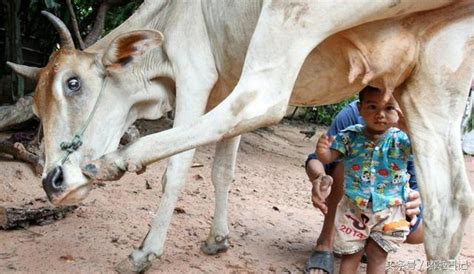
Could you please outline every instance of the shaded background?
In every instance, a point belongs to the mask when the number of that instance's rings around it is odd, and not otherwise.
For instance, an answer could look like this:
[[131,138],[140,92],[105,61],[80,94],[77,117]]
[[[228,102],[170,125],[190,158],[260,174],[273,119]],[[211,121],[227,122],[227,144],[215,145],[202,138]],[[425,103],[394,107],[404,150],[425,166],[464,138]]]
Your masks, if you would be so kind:
[[77,35],[75,35],[72,17],[71,7],[76,18],[78,32],[86,47],[92,44],[103,35],[124,21],[144,1],[140,0],[125,1],[121,0],[79,0],[75,1],[45,0],[1,0],[0,7],[0,105],[10,104],[16,101],[21,97],[32,92],[35,84],[14,75],[5,62],[9,61],[20,64],[40,67],[45,65],[51,52],[55,50],[58,39],[56,31],[51,24],[40,12],[46,10],[61,18],[71,31],[77,47],[81,46]]

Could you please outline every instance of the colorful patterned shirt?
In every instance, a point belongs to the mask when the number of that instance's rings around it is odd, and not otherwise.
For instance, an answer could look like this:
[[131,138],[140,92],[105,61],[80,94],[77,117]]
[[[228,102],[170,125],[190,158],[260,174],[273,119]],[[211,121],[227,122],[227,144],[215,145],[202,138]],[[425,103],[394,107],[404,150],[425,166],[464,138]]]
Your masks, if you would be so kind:
[[407,173],[407,160],[411,157],[411,146],[407,135],[402,131],[396,128],[390,128],[380,139],[377,144],[366,138],[363,133],[364,125],[355,125],[347,128],[339,133],[332,144],[330,148],[340,152],[343,161],[345,177],[344,181],[345,185],[345,195],[355,203],[360,209],[367,209],[370,200],[372,206],[372,210],[376,212],[392,206],[399,205],[407,201],[408,183],[409,176]]

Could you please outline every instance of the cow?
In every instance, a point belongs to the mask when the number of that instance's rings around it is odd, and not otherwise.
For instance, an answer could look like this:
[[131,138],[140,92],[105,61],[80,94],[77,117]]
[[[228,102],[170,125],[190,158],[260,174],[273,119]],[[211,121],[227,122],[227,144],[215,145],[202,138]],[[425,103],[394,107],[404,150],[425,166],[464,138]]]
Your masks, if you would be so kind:
[[[85,51],[76,50],[68,30],[60,20],[51,15],[46,14],[59,31],[62,43],[45,68],[33,68],[9,63],[17,73],[37,80],[33,107],[43,122],[46,164],[43,176],[43,186],[51,202],[56,205],[76,203],[88,195],[93,179],[112,180],[120,178],[125,171],[138,172],[152,162],[171,156],[164,179],[164,193],[155,219],[141,246],[117,266],[119,271],[142,271],[149,267],[152,259],[162,254],[167,231],[179,191],[183,188],[185,175],[191,164],[195,147],[217,141],[212,174],[216,197],[214,218],[209,235],[201,248],[206,254],[214,254],[228,249],[227,194],[233,175],[240,134],[281,121],[288,103],[296,105],[319,105],[337,102],[354,94],[367,85],[372,85],[396,96],[406,117],[414,152],[421,193],[425,206],[425,247],[429,259],[454,259],[458,255],[465,222],[473,208],[473,198],[463,164],[459,126],[474,68],[472,62],[474,32],[472,27],[474,12],[471,0],[458,1],[444,0],[421,1],[363,0],[346,3],[326,1],[172,1],[147,1],[124,23]],[[116,151],[121,134],[138,118],[156,119],[175,106],[175,128],[141,138],[123,149]]]

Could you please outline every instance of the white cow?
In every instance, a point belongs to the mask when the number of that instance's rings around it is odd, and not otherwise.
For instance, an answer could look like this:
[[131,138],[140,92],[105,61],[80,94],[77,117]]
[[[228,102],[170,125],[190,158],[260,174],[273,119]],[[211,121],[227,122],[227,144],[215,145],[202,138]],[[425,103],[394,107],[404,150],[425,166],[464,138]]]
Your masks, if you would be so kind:
[[[210,234],[202,249],[210,254],[228,249],[227,192],[232,180],[237,149],[241,133],[278,122],[284,115],[288,103],[303,105],[318,105],[336,102],[355,93],[368,83],[396,94],[406,115],[414,150],[421,193],[425,204],[426,248],[429,259],[454,259],[459,252],[464,225],[473,207],[472,195],[463,166],[459,126],[470,81],[474,70],[472,62],[474,32],[472,28],[474,13],[472,1],[417,1],[361,0],[349,2],[322,1],[168,1],[146,1],[136,13],[117,29],[84,52],[75,50],[69,33],[59,20],[52,19],[61,31],[62,48],[52,56],[47,66],[39,70],[11,64],[17,72],[38,79],[35,95],[35,108],[44,125],[46,162],[43,185],[51,201],[56,204],[72,203],[83,199],[89,191],[91,180],[83,174],[100,179],[116,179],[126,171],[138,171],[148,164],[180,152],[170,159],[165,178],[167,182],[157,215],[143,244],[121,263],[119,270],[141,271],[149,267],[151,259],[162,254],[164,242],[177,197],[194,154],[193,147],[218,141],[212,175],[216,194],[216,208]],[[174,101],[176,110],[175,128],[144,137],[120,151],[115,151],[121,134],[136,118],[157,118],[172,107]],[[71,140],[75,134],[81,135],[82,147],[77,140],[60,148],[60,143]],[[107,153],[104,157],[85,166],[81,173],[80,166]],[[163,32],[165,39],[160,47],[163,36],[156,31],[138,29],[156,29]]]

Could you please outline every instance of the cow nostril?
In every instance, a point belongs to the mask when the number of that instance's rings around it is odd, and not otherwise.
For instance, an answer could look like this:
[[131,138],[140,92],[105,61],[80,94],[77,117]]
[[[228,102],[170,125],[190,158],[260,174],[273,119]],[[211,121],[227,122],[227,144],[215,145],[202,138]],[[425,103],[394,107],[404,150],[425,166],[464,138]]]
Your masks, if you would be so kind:
[[64,180],[63,179],[63,174],[61,166],[58,166],[56,167],[48,173],[44,183],[45,183],[48,185],[50,185],[51,189],[56,191],[61,189],[63,185]]
[[63,176],[61,171],[57,176],[54,177],[52,182],[52,186],[57,189],[61,188],[61,187],[63,184]]

